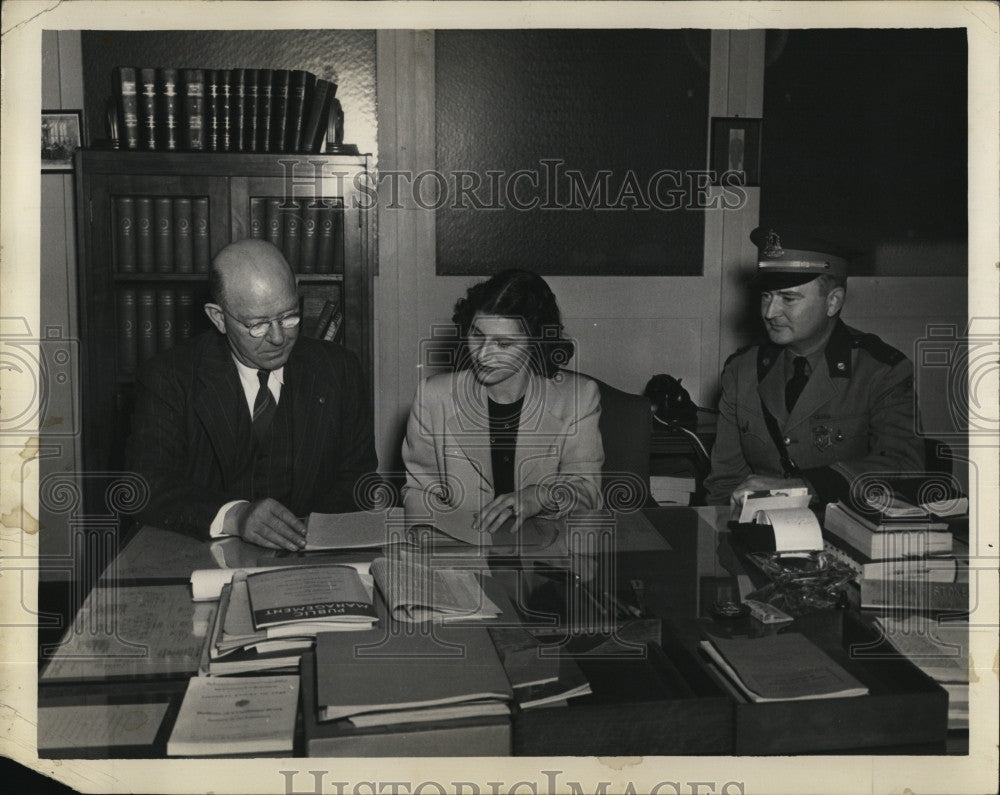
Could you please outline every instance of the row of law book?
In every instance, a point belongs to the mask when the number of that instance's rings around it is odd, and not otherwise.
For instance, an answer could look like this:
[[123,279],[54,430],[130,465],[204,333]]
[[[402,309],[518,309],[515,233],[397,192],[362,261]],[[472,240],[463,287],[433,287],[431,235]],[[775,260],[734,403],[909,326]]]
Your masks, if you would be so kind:
[[139,364],[160,352],[170,349],[176,344],[190,338],[206,324],[200,304],[196,306],[193,290],[119,288],[116,292],[118,368],[120,372],[127,373],[134,372]]
[[337,85],[301,69],[249,69],[156,68],[121,66],[114,69],[113,84],[115,97],[118,147],[123,150],[236,152],[251,153],[320,153],[326,134]]
[[340,200],[302,200],[272,197],[253,197],[250,202],[250,238],[267,240],[281,250],[293,271],[297,273],[340,274],[344,273],[344,257],[343,238],[344,228],[343,207]]
[[210,261],[209,201],[206,197],[127,196],[114,196],[115,263],[118,273],[160,273],[165,274],[208,273]]
[[[892,501],[879,508],[836,502],[827,506],[824,521],[824,548],[831,554],[854,570],[862,607],[917,611],[949,611],[966,612],[969,608],[969,581],[968,550],[963,541],[954,537],[949,518],[936,514],[928,506],[915,504],[896,496]],[[967,500],[963,497],[949,503],[950,511],[967,511]]]

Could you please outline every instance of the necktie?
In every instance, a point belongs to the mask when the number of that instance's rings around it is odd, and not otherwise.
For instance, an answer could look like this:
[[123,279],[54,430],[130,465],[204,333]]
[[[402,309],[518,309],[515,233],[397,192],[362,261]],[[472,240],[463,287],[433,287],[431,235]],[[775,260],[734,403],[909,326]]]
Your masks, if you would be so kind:
[[258,377],[260,385],[254,404],[252,423],[254,436],[259,441],[264,438],[270,426],[277,409],[277,404],[268,386],[269,370],[258,370]]
[[809,378],[808,365],[808,361],[805,357],[797,356],[793,360],[793,375],[786,384],[785,395],[786,410],[790,413],[798,399]]

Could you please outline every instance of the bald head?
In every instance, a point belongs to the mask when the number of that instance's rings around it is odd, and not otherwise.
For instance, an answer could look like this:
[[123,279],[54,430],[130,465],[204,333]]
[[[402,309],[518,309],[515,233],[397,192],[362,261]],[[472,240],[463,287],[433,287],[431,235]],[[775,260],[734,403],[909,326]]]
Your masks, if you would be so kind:
[[227,336],[230,347],[238,361],[255,369],[274,370],[284,365],[298,337],[299,302],[294,274],[279,250],[268,242],[253,239],[238,241],[227,246],[214,259],[210,274],[213,303],[205,304],[205,311],[216,329]]
[[213,261],[210,274],[210,287],[212,298],[218,304],[225,305],[227,301],[254,302],[265,295],[291,290],[294,294],[296,288],[294,275],[279,249],[264,240],[247,239],[234,242],[222,249]]

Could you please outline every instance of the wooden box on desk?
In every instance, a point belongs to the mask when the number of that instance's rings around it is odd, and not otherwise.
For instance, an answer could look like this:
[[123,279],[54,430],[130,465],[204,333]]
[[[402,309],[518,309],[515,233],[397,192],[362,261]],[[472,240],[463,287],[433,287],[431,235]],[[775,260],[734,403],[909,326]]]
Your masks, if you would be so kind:
[[303,654],[301,664],[301,692],[303,739],[302,753],[309,757],[410,757],[467,756],[509,756],[511,751],[511,723],[508,717],[483,717],[377,727],[356,728],[347,720],[320,722],[317,718],[315,651],[311,650]]
[[821,635],[811,638],[870,690],[867,696],[764,703],[734,702],[734,754],[739,755],[765,755],[875,749],[888,746],[939,745],[943,753],[947,727],[947,692],[907,660],[887,652],[871,629],[854,612],[828,611],[829,625]]
[[[621,653],[617,658],[581,657],[576,660],[595,688],[595,694],[570,699],[566,706],[540,707],[516,712],[513,718],[514,754],[524,756],[688,755],[709,754],[730,754],[732,749],[732,708],[729,698],[689,656],[676,657],[665,653],[658,643],[645,643],[642,658]],[[596,667],[604,667],[608,676],[620,678],[621,693],[610,692],[614,687],[599,687],[593,675]],[[647,689],[642,683],[652,681],[654,686]]]

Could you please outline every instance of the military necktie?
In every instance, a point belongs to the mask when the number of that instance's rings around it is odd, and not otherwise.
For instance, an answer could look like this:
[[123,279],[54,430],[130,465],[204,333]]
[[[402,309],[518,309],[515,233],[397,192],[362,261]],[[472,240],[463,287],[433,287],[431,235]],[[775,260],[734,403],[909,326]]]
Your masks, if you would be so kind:
[[277,404],[268,386],[269,370],[258,370],[258,376],[260,387],[255,399],[253,412],[252,425],[255,438],[259,441],[265,437],[277,410]]
[[793,360],[793,374],[786,384],[785,395],[786,410],[790,413],[804,388],[809,378],[809,370],[808,361],[805,357],[797,356]]

